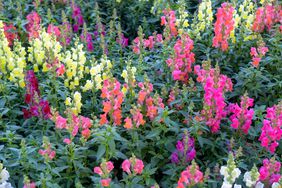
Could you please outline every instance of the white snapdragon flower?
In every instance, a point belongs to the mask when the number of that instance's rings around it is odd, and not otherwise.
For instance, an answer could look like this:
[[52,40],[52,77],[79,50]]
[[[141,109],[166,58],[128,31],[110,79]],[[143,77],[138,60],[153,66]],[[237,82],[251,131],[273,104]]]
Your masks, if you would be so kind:
[[13,188],[11,184],[12,183],[4,182],[0,184],[0,188]]
[[254,187],[257,188],[264,188],[264,184],[261,182],[257,182],[256,186]]
[[2,183],[6,182],[9,178],[10,177],[9,173],[6,169],[5,167],[4,170],[3,168],[0,174],[0,183]]
[[224,181],[221,187],[222,188],[232,188],[232,184],[228,183],[229,182]]
[[225,166],[221,166],[220,173],[222,175],[225,177],[228,176],[227,167]]
[[233,188],[241,188],[243,186],[236,184],[235,183]]
[[238,169],[240,168],[235,168],[232,172],[232,174],[231,174],[233,182],[235,181],[235,179],[239,177],[241,173],[242,172]]
[[243,181],[245,182],[247,187],[253,187],[251,186],[255,185],[256,181],[257,183],[258,178],[254,180],[252,180],[251,173],[249,170],[248,173],[247,171],[244,175],[244,177]]
[[281,188],[281,186],[278,182],[274,182],[271,187],[272,188]]

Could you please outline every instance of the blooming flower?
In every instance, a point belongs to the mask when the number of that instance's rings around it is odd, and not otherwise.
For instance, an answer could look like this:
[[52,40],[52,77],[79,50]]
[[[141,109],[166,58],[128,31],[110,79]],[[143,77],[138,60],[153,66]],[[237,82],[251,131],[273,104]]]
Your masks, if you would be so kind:
[[102,179],[101,182],[102,186],[107,187],[109,187],[110,186],[111,178],[106,178],[108,179]]
[[188,132],[185,132],[182,140],[181,141],[177,141],[176,148],[177,149],[176,151],[172,153],[171,158],[171,162],[178,164],[181,160],[182,162],[183,163],[187,163],[192,161],[196,156],[196,151],[194,145],[194,139],[189,136]]
[[51,149],[51,145],[47,137],[43,137],[43,143],[42,147],[45,149],[40,149],[38,153],[44,157],[44,159],[48,161],[48,160],[52,160],[55,156],[56,154],[55,150],[53,150]]
[[45,119],[49,119],[51,116],[51,112],[49,104],[47,100],[43,100],[40,96],[40,94],[38,86],[38,82],[36,77],[33,71],[29,70],[31,71],[27,71],[26,78],[25,77],[26,85],[26,90],[25,101],[29,106],[29,110],[25,109],[23,109],[24,115],[25,118],[29,118],[33,116],[37,117],[39,116]]
[[231,126],[232,128],[241,130],[246,134],[248,134],[248,131],[252,122],[254,111],[253,109],[248,109],[248,108],[253,106],[253,99],[250,98],[245,95],[242,98],[241,96],[241,101],[240,106],[237,104],[230,104],[228,108],[229,108],[229,110],[232,114],[230,117],[231,122],[232,122]]
[[217,47],[216,48],[220,47],[222,51],[226,51],[228,48],[228,40],[230,36],[230,33],[234,30],[234,26],[235,22],[233,18],[233,15],[234,9],[231,4],[224,2],[226,3],[222,3],[220,8],[217,9],[217,13],[216,16],[217,18],[215,23],[214,28],[215,35],[213,39],[213,47]]
[[114,166],[112,162],[111,161],[107,161],[103,160],[101,164],[99,165],[101,166],[95,167],[94,168],[93,172],[97,174],[102,177],[101,178],[100,182],[103,187],[109,187],[111,182],[111,178],[109,178],[111,172],[114,168]]
[[204,106],[202,112],[202,116],[206,123],[211,129],[213,133],[218,131],[220,127],[220,123],[222,119],[226,116],[227,113],[225,109],[226,105],[225,101],[224,100],[224,93],[228,91],[232,91],[232,83],[231,79],[224,75],[220,74],[218,66],[216,69],[212,68],[210,68],[209,62],[205,62],[208,64],[204,64],[204,69],[202,69],[197,64],[194,68],[194,70],[198,77],[197,76],[197,81],[202,83],[202,84],[204,88]]
[[4,169],[2,163],[0,163],[0,185],[6,182],[10,177],[9,173],[6,169],[5,167]]
[[260,174],[259,174],[258,170],[255,165],[254,165],[252,169],[250,170],[252,171],[247,171],[244,175],[244,179],[243,179],[246,184],[247,187],[251,187],[254,186],[259,179]]
[[261,134],[259,138],[260,142],[261,140],[261,145],[266,148],[272,153],[274,153],[279,144],[278,143],[282,136],[282,103],[275,105],[272,107],[267,108],[267,112],[266,119],[263,120],[263,125]]
[[80,7],[74,3],[72,5],[72,17],[75,21],[75,24],[73,26],[73,30],[74,32],[78,32],[79,29],[82,25],[83,27],[84,20],[83,15],[82,15]]
[[264,159],[263,161],[263,165],[259,170],[260,175],[259,177],[260,181],[267,182],[268,184],[272,184],[279,181],[281,177],[281,175],[279,174],[281,166],[281,163],[277,161],[273,158],[271,159]]
[[175,11],[171,10],[164,10],[163,12],[165,16],[162,16],[161,19],[161,25],[165,25],[166,27],[165,29],[169,31],[170,35],[175,37],[176,35],[177,37],[178,32],[176,26],[176,20]]
[[3,23],[3,27],[5,36],[6,37],[8,41],[8,45],[11,46],[13,45],[14,40],[19,38],[17,32],[15,31],[17,31],[16,27],[13,26],[13,24],[9,24]]
[[133,171],[134,174],[142,174],[142,173],[144,166],[143,161],[139,159],[138,159],[134,156],[129,159],[129,160],[127,159],[123,161],[122,166],[123,171],[128,173],[129,175]]
[[48,28],[47,29],[47,33],[51,34],[55,34],[54,35],[57,39],[58,40],[61,34],[60,30],[58,26],[54,26],[53,24],[49,24]]
[[220,170],[220,174],[224,176],[224,181],[222,187],[232,187],[232,186],[236,179],[237,178],[240,176],[241,172],[236,166],[232,152],[231,154],[230,152],[229,157],[227,162],[227,166],[221,166]]
[[105,100],[103,103],[104,108],[103,109],[104,114],[103,114],[99,117],[101,117],[100,125],[102,125],[107,122],[107,116],[109,116],[115,125],[121,125],[121,120],[122,116],[121,105],[123,101],[123,96],[124,96],[121,90],[121,86],[119,82],[115,79],[111,79],[109,80],[104,80],[104,85],[103,85],[101,97],[105,99]]
[[181,174],[181,176],[178,181],[178,185],[177,188],[183,188],[186,186],[184,185],[192,187],[203,182],[204,178],[203,173],[199,170],[199,166],[196,164],[194,160],[193,160],[191,165],[186,168]]
[[255,18],[253,23],[252,30],[256,32],[262,32],[266,29],[265,28],[269,31],[275,23],[279,22],[279,21],[281,22],[279,18],[280,15],[279,10],[281,11],[281,7],[279,7],[279,4],[276,8],[274,5],[270,4],[267,4],[263,7],[259,7],[256,12]]
[[34,12],[29,13],[26,18],[28,21],[27,25],[26,26],[26,30],[28,31],[28,35],[29,39],[34,38],[38,38],[39,36],[39,32],[38,32],[40,28],[41,17],[39,16],[37,12],[33,11]]
[[187,82],[189,77],[189,73],[193,72],[192,71],[192,65],[195,61],[195,55],[192,51],[194,47],[193,45],[194,43],[193,42],[188,35],[182,35],[180,39],[177,40],[174,46],[174,57],[170,58],[166,61],[168,66],[172,68],[173,71],[172,74],[174,80],[178,80],[183,82]]

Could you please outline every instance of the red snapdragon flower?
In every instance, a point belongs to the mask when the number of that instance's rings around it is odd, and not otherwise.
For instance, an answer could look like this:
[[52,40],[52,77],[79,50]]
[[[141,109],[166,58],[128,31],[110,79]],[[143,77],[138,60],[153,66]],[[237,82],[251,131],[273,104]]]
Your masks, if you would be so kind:
[[222,51],[226,51],[228,48],[228,41],[230,34],[234,29],[234,26],[235,22],[233,16],[234,9],[231,5],[231,4],[225,2],[225,3],[222,4],[220,8],[217,9],[217,13],[216,16],[217,18],[215,23],[214,28],[215,35],[213,39],[213,47],[220,48],[221,48]]
[[13,26],[13,24],[8,24],[4,23],[4,28],[3,26],[5,36],[7,39],[10,47],[11,46],[12,46],[15,39],[18,39],[19,37],[17,33],[17,31],[16,27]]

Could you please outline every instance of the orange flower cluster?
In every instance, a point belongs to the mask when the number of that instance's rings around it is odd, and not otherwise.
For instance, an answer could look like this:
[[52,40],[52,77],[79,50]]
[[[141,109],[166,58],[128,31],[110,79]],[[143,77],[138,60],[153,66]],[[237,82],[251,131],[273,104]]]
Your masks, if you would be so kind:
[[115,79],[106,79],[108,80],[104,80],[103,85],[101,97],[104,99],[103,104],[103,110],[104,114],[100,115],[100,125],[104,125],[104,124],[108,123],[107,115],[108,116],[110,117],[110,123],[114,123],[116,125],[121,125],[122,114],[121,105],[123,101],[124,96],[121,90],[121,84]]

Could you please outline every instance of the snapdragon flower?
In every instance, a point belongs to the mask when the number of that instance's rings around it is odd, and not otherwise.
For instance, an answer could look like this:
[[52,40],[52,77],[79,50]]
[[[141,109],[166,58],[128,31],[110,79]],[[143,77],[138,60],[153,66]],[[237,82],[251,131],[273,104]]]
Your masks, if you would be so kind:
[[227,165],[228,166],[222,166],[220,170],[220,174],[224,176],[224,181],[222,187],[223,188],[231,187],[229,188],[231,188],[237,177],[238,178],[240,176],[241,172],[238,167],[237,169],[236,166],[233,155],[234,154],[230,153],[228,158]]

